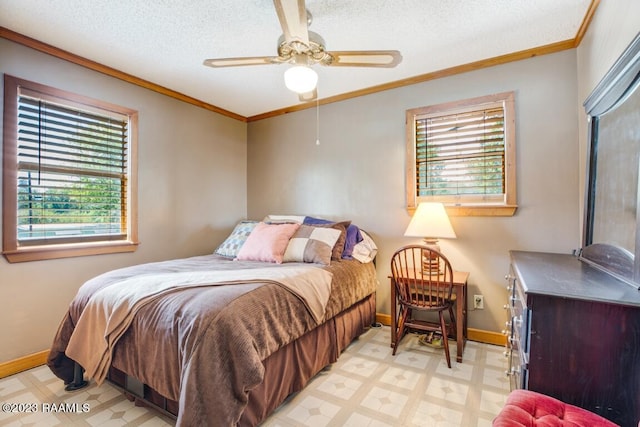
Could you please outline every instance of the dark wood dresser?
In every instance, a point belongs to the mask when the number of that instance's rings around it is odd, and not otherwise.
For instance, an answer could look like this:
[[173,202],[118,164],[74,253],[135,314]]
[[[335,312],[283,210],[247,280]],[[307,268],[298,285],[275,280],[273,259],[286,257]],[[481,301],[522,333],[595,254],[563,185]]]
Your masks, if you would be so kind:
[[543,393],[569,403],[589,410],[625,427],[637,427],[640,420],[640,291],[570,254],[510,251],[511,265],[508,277],[509,304],[505,306],[510,312],[505,332],[508,336],[507,352],[512,389],[523,388]]

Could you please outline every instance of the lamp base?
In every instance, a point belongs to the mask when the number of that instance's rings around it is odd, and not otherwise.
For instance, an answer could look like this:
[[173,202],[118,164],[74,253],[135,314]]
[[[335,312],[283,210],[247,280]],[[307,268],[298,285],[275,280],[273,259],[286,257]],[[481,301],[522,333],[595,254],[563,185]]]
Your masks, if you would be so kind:
[[[423,275],[427,276],[438,276],[444,274],[440,267],[440,259],[429,254],[423,256],[422,265],[422,271]],[[429,239],[425,238],[424,241],[425,245],[430,249],[440,252],[440,248],[437,239]]]

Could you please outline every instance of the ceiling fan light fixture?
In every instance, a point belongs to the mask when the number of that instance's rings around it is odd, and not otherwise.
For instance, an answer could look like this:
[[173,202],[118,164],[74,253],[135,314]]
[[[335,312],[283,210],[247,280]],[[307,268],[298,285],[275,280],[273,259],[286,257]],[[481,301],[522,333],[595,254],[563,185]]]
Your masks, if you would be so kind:
[[312,92],[316,87],[318,79],[317,73],[311,68],[305,65],[294,65],[285,71],[284,76],[285,85],[290,90],[299,94],[302,94]]
[[216,68],[227,67],[278,64],[290,64],[290,68],[285,71],[284,78],[286,87],[297,94],[300,101],[307,102],[317,98],[317,90],[318,74],[310,67],[315,65],[341,67],[368,67],[391,68],[399,64],[402,59],[401,52],[394,50],[327,51],[322,36],[308,29],[312,20],[311,15],[305,6],[305,0],[273,0],[282,31],[277,44],[277,56],[272,56],[206,59],[204,65]]

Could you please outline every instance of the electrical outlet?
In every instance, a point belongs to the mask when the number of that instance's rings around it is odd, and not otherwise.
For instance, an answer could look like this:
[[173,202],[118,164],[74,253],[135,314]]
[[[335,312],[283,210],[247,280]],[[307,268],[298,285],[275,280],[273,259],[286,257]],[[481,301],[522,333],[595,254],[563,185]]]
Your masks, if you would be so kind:
[[484,300],[483,295],[474,295],[474,309],[483,309],[484,307]]

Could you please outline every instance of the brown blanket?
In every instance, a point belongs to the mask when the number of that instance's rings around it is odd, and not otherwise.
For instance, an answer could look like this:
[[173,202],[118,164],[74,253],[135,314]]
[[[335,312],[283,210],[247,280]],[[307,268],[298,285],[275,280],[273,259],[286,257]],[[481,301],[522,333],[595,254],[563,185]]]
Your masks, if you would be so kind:
[[[229,286],[199,287],[170,293],[140,308],[131,325],[120,340],[113,355],[113,366],[139,379],[170,399],[180,401],[178,425],[208,425],[215,419],[218,425],[236,425],[246,404],[248,391],[261,383],[264,370],[261,360],[315,327],[317,323],[297,296],[273,283],[247,283]],[[204,271],[212,268],[221,269],[279,267],[271,264],[232,261],[212,255],[132,267],[111,272],[91,280],[80,289],[58,331],[50,353],[48,363],[54,373],[67,382],[72,381],[73,363],[64,352],[79,316],[92,294],[119,281],[135,275],[176,271]],[[356,261],[342,261],[325,268],[334,275],[332,291],[326,310],[326,320],[375,291],[375,270],[372,265],[363,265]]]
[[113,284],[95,293],[85,307],[67,345],[65,354],[83,367],[86,375],[101,384],[108,374],[113,349],[120,338],[129,327],[135,315],[140,308],[169,293],[176,292],[189,287],[235,285],[241,283],[273,283],[283,286],[301,299],[316,322],[322,322],[331,287],[331,273],[310,265],[296,265],[277,268],[265,268],[261,269],[193,271],[138,275]]

